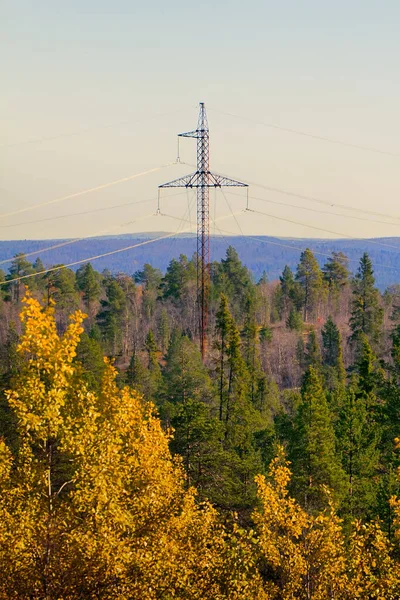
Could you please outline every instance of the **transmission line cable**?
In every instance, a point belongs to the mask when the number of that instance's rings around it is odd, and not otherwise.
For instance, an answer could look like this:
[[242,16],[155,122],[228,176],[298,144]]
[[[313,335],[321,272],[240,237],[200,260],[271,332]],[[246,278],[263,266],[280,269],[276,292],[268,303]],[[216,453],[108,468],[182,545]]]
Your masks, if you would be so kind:
[[227,116],[254,123],[255,124],[282,131],[313,139],[319,141],[321,141],[336,145],[357,149],[369,152],[395,157],[400,157],[400,153],[383,150],[377,148],[330,138],[326,136],[319,135],[304,131],[278,125],[274,123],[269,123],[255,119],[251,117],[243,116],[208,107],[208,110]]
[[30,206],[6,213],[0,214],[0,217],[4,218],[18,214],[31,211],[32,210],[64,201],[108,188],[117,184],[123,183],[160,170],[174,165],[177,163],[169,163],[151,169],[110,182],[64,196],[60,197]]
[[[249,200],[256,200],[275,205],[288,207],[290,208],[299,209],[320,214],[324,214],[328,215],[341,217],[347,219],[360,220],[365,222],[374,223],[399,227],[400,223],[396,223],[388,221],[383,221],[375,219],[371,219],[359,216],[353,215],[347,215],[339,213],[317,209],[300,205],[297,205],[269,199],[256,196],[249,196]],[[243,196],[239,194],[235,194],[234,192],[228,191],[229,195],[235,196],[239,198],[243,198]]]
[[[331,207],[339,208],[348,211],[352,211],[364,214],[398,220],[400,221],[400,216],[391,214],[378,212],[347,205],[337,203],[307,195],[301,194],[280,188],[270,186],[249,180],[245,178],[241,177],[242,180],[249,185],[262,188],[268,191],[286,195]],[[181,161],[181,164],[196,168],[193,164]],[[228,176],[218,171],[217,174],[222,177],[226,177]]]
[[[48,247],[43,248],[27,253],[22,253],[24,258],[32,256],[38,254],[54,250],[69,245],[95,237],[102,235],[108,234],[116,230],[138,222],[150,218],[154,216],[154,211],[142,217],[119,224],[110,229],[103,229],[87,236],[82,237],[64,241]],[[6,259],[0,261],[0,265],[12,262],[15,257]]]
[[[278,216],[267,213],[249,208],[246,212],[250,212],[270,217],[271,218],[306,227],[326,233],[336,235],[350,239],[356,241],[365,241],[367,238],[355,238],[354,236],[347,234],[330,230],[320,227],[282,217],[278,217]],[[369,243],[389,248],[400,250],[400,246],[377,241],[375,240],[368,239],[368,243]]]
[[[246,236],[248,240],[255,241],[272,245],[296,251],[302,253],[305,249],[305,247],[300,247],[282,243],[257,237],[257,236],[250,235]],[[400,267],[391,266],[379,263],[374,263],[374,267],[377,267],[387,269],[400,271]],[[320,256],[331,258],[332,253],[326,253],[314,250],[312,250],[313,254]],[[232,236],[237,237],[237,233],[231,232],[218,228],[221,233]],[[359,260],[355,259],[348,258],[348,262],[353,262],[359,264]]]
[[[79,212],[53,216],[29,221],[21,222],[14,224],[4,224],[0,225],[0,228],[10,228],[25,225],[35,224],[54,220],[90,214],[112,210],[119,208],[131,206],[148,202],[153,202],[157,201],[157,197],[153,197],[146,199],[115,205],[106,206]],[[178,193],[169,194],[163,199],[175,196],[183,195],[186,192],[176,192]]]
[[[128,246],[103,253],[83,259],[66,264],[48,268],[41,271],[21,276],[15,278],[0,282],[0,286],[7,285],[23,280],[28,279],[48,273],[75,266],[119,253],[133,249],[175,236],[178,233],[176,231],[166,234]],[[226,215],[217,219],[219,221],[230,217],[232,215]],[[175,217],[171,215],[163,215],[171,218],[180,219],[179,217]],[[188,227],[186,231],[190,231]]]

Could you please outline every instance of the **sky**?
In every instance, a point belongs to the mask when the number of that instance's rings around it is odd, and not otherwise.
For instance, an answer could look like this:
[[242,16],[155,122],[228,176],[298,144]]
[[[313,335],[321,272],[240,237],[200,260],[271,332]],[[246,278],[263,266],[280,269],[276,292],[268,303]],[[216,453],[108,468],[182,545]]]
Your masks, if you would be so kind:
[[[176,134],[196,128],[199,101],[205,102],[209,119],[211,169],[249,183],[250,211],[246,211],[246,196],[240,188],[211,194],[211,232],[292,237],[372,237],[400,235],[400,76],[400,38],[398,34],[400,7],[398,0],[337,0],[329,3],[315,0],[182,1],[82,0],[0,0],[1,137],[0,142],[0,240],[63,238],[156,231],[195,231],[195,200],[193,192],[174,190],[161,193],[161,215],[156,216],[158,185],[192,171],[195,160],[195,140],[181,141],[180,164],[173,164],[177,156]],[[77,194],[103,185],[107,187],[83,194]],[[138,177],[107,185],[134,175]]]

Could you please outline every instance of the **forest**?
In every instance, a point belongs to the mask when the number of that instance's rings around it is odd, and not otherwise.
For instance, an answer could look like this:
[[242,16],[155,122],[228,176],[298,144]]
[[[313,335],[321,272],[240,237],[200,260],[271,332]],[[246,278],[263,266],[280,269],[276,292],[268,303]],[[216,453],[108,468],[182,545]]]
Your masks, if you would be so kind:
[[256,280],[231,245],[224,258],[211,264],[207,351],[204,363],[199,352],[196,286],[196,256],[171,259],[165,273],[149,264],[132,274],[99,272],[88,262],[75,272],[58,264],[46,274],[40,258],[31,264],[22,253],[15,256],[8,273],[0,272],[0,598],[68,599],[84,598],[309,600],[338,599],[394,600],[400,598],[400,284],[378,291],[371,259],[365,252],[352,276],[347,255],[335,250],[321,267],[311,249],[302,250],[296,269],[285,266],[278,280],[270,280],[266,271]]

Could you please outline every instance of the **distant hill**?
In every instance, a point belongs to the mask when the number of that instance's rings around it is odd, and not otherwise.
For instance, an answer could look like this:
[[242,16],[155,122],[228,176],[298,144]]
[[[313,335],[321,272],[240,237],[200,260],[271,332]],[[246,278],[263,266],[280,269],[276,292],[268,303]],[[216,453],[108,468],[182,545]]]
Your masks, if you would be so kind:
[[[256,279],[260,277],[265,269],[270,280],[277,279],[286,264],[294,269],[298,263],[300,251],[308,247],[314,252],[328,255],[333,251],[342,251],[351,259],[350,266],[354,272],[357,268],[357,263],[363,252],[367,251],[373,261],[377,284],[381,290],[394,283],[400,283],[400,238],[385,238],[370,240],[289,239],[266,236],[230,236],[226,237],[214,236],[211,242],[212,259],[219,260],[224,256],[227,247],[231,245],[235,247],[243,261],[253,273]],[[0,260],[11,258],[18,252],[30,253],[38,252],[29,259],[33,261],[39,256],[46,266],[62,263],[66,264],[89,257],[122,248],[161,235],[160,233],[151,233],[91,238],[47,252],[39,252],[43,248],[60,243],[66,240],[26,240],[0,241]],[[112,273],[121,272],[132,274],[147,262],[164,271],[171,259],[182,253],[191,256],[196,249],[196,238],[192,235],[184,235],[163,240],[96,260],[94,264],[97,270],[109,269]],[[326,261],[327,256],[316,255],[321,265]],[[389,245],[394,247],[379,246],[376,242]],[[3,264],[2,269],[7,270],[10,264]]]

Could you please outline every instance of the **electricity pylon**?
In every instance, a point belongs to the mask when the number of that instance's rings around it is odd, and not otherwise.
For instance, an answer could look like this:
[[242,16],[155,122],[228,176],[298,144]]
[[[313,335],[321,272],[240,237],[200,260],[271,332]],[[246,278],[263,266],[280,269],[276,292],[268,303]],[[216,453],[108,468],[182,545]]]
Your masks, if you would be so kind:
[[207,344],[207,330],[210,284],[210,215],[209,188],[234,187],[248,187],[246,184],[209,171],[209,131],[207,117],[204,103],[200,103],[200,107],[197,130],[179,134],[178,137],[197,138],[197,170],[193,173],[179,178],[159,186],[159,188],[169,188],[174,187],[197,188],[197,296],[199,319],[199,334],[201,355],[204,361]]

